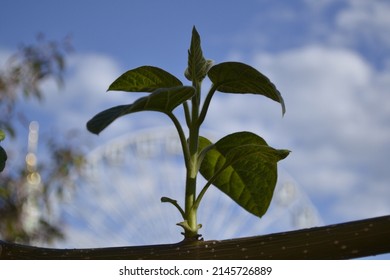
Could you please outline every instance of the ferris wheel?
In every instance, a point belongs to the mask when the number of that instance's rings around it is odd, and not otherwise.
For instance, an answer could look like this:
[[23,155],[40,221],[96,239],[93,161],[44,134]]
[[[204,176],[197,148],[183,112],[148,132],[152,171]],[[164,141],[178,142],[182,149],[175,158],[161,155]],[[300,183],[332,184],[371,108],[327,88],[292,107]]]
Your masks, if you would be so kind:
[[[152,244],[174,243],[182,240],[181,228],[175,225],[183,220],[180,214],[171,204],[160,203],[160,198],[164,196],[177,200],[180,205],[184,198],[185,171],[178,137],[176,131],[170,128],[153,128],[130,133],[116,138],[92,151],[87,157],[87,166],[83,176],[77,179],[80,186],[72,200],[61,210],[66,222],[65,232],[66,240],[55,245],[59,247],[93,247],[130,246]],[[198,213],[198,221],[204,226],[199,230],[205,240],[217,240],[279,232],[321,225],[321,219],[316,209],[304,191],[285,170],[279,168],[279,176],[273,200],[267,213],[260,219],[247,212],[216,188],[210,188],[202,200]],[[201,131],[208,139],[217,140],[215,132]]]

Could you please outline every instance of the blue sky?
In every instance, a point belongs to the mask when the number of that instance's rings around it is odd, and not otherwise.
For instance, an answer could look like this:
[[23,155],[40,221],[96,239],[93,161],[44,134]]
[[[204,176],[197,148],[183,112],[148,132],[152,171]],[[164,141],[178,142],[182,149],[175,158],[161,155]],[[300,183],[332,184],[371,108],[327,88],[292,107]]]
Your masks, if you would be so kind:
[[[388,35],[390,28],[390,5],[389,1],[341,0],[323,0],[273,1],[269,0],[229,1],[4,1],[0,14],[0,66],[4,63],[6,57],[16,49],[19,44],[33,42],[37,33],[42,32],[47,38],[60,40],[67,35],[71,36],[75,52],[70,55],[68,62],[68,73],[65,88],[59,92],[52,83],[44,86],[55,93],[48,96],[43,104],[28,104],[30,116],[40,121],[42,131],[57,127],[83,130],[87,120],[102,109],[122,103],[129,103],[135,98],[122,93],[106,93],[107,86],[124,71],[143,65],[154,65],[165,69],[185,81],[183,74],[186,65],[191,29],[195,25],[201,36],[204,55],[217,63],[232,60],[250,64],[271,78],[285,98],[287,112],[282,119],[279,104],[257,96],[215,95],[205,126],[219,136],[239,130],[249,130],[262,135],[272,146],[291,149],[292,153],[280,166],[299,187],[300,191],[316,210],[323,225],[390,214],[390,173],[388,168],[390,133],[388,124],[390,117],[390,40]],[[130,131],[145,128],[169,126],[168,120],[155,114],[141,115],[119,121],[98,137],[87,134],[81,136],[89,141],[91,150]]]

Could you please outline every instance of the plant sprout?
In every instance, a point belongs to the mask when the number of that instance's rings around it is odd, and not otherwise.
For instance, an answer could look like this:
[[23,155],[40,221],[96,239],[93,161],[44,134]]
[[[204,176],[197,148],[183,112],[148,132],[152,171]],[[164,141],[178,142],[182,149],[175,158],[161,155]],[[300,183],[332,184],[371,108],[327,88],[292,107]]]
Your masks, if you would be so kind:
[[[277,162],[287,157],[290,151],[270,147],[264,139],[253,133],[245,131],[231,134],[226,136],[214,143],[200,135],[200,128],[206,117],[210,103],[215,93],[252,94],[263,95],[281,104],[282,114],[286,113],[283,99],[280,93],[269,79],[251,66],[237,62],[226,62],[213,65],[212,61],[204,58],[201,46],[200,36],[194,26],[190,47],[188,51],[188,66],[185,72],[185,77],[190,81],[192,85],[185,85],[176,77],[164,70],[153,66],[144,66],[127,71],[119,77],[109,86],[108,91],[145,92],[150,94],[137,100],[131,104],[116,106],[103,111],[96,115],[87,123],[87,127],[90,132],[98,134],[118,118],[130,114],[143,111],[156,111],[166,114],[173,123],[178,133],[186,167],[184,208],[174,198],[162,197],[160,201],[170,203],[178,209],[184,220],[176,224],[183,228],[185,240],[198,240],[201,236],[197,231],[202,227],[197,222],[197,211],[204,196],[210,186],[214,185],[247,211],[261,218],[266,212],[271,202],[277,179]],[[207,77],[211,82],[211,87],[203,101],[201,89],[202,81]],[[185,124],[179,121],[173,111],[179,106],[183,108],[185,116]],[[197,192],[197,177],[199,173],[206,179],[206,184]]]

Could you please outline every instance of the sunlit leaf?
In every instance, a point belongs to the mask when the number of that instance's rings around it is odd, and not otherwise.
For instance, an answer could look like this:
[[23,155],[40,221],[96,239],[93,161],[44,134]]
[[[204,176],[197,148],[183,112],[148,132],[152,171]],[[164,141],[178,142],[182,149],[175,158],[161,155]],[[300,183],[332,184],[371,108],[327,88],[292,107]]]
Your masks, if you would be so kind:
[[178,86],[180,87],[158,89],[148,96],[140,98],[133,103],[128,105],[122,105],[110,108],[94,116],[87,124],[87,129],[93,133],[98,134],[116,119],[127,114],[144,111],[156,111],[164,113],[171,113],[176,107],[192,97],[195,92],[195,88],[188,86]]
[[[263,216],[268,208],[272,198],[277,179],[277,162],[282,159],[288,156],[289,151],[285,150],[277,150],[269,146],[261,137],[249,132],[238,132],[227,136],[219,140],[206,154],[200,167],[200,173],[208,180],[212,180],[212,184],[218,188],[246,210],[251,213],[259,217]],[[211,142],[205,138],[200,137],[199,145],[201,150],[206,147],[210,147]]]
[[247,93],[263,95],[281,104],[283,115],[285,112],[285,106],[284,101],[280,93],[275,86],[269,79],[254,68],[243,63],[235,62],[225,62],[212,66],[208,72],[208,76],[213,83],[217,88],[218,91],[225,93],[236,93],[243,94]]
[[108,90],[116,91],[137,92],[152,92],[160,88],[169,88],[178,86],[182,86],[182,82],[177,78],[171,74],[164,70],[157,67],[151,66],[144,66],[127,71],[118,78],[109,86]]

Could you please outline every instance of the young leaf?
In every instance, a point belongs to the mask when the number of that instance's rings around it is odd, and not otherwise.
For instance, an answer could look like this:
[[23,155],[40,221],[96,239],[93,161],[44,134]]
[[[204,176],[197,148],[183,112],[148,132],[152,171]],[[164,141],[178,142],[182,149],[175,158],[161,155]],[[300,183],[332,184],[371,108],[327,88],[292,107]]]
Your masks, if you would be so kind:
[[101,112],[92,118],[87,124],[87,129],[93,133],[98,134],[116,119],[122,116],[132,113],[143,111],[156,111],[168,114],[172,112],[176,107],[192,97],[195,93],[195,89],[190,86],[178,86],[180,87],[158,89],[148,96],[136,100],[133,104],[116,106]]
[[[268,208],[272,198],[277,179],[277,162],[282,159],[288,156],[289,151],[285,150],[276,150],[269,146],[261,137],[249,132],[239,132],[228,135],[215,143],[214,147],[207,152],[200,167],[200,173],[208,180],[212,180],[212,184],[226,194],[247,211],[259,217],[263,216]],[[201,137],[199,143],[201,149],[210,146],[211,142],[205,138]]]
[[201,42],[199,34],[194,26],[193,28],[190,48],[188,51],[188,67],[185,72],[185,76],[188,80],[193,81],[198,81],[198,82],[202,81],[205,77],[212,64],[212,60],[206,60],[203,55],[201,47]]
[[285,114],[285,106],[284,101],[280,93],[269,79],[254,68],[245,64],[237,62],[225,62],[212,66],[208,72],[208,76],[218,91],[225,93],[241,93],[239,94],[249,93],[263,95],[271,99],[280,103],[282,107],[282,113]]
[[151,66],[143,66],[138,68],[127,71],[118,78],[109,86],[108,90],[118,91],[135,92],[152,92],[160,88],[169,88],[178,86],[182,86],[182,82],[174,76],[166,71],[157,67]]

